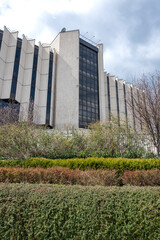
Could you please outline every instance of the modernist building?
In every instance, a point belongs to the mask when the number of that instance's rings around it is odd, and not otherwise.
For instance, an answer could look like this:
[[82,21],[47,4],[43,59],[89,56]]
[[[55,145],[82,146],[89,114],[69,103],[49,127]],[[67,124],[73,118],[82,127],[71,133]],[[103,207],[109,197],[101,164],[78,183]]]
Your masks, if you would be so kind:
[[11,32],[4,26],[4,30],[0,32],[0,100],[1,108],[9,105],[17,110],[19,120],[27,120],[30,115],[36,124],[48,125],[52,127],[61,128],[67,127],[84,128],[93,121],[109,119],[111,114],[119,118],[124,120],[128,118],[131,124],[135,126],[134,112],[129,110],[126,99],[131,98],[133,93],[132,86],[104,72],[103,63],[103,44],[95,46],[81,38],[79,30],[69,31],[63,31],[58,34],[51,44],[43,44],[35,45],[35,40],[26,38],[23,34],[22,39],[18,37],[18,32]]

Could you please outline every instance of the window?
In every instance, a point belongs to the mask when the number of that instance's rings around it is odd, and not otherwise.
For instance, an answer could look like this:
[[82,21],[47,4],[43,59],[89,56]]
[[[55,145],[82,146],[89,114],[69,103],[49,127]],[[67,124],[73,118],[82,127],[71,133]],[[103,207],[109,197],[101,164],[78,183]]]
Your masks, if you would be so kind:
[[3,32],[4,31],[0,30],[0,50],[1,48],[2,40],[3,36]]
[[13,100],[15,100],[16,91],[17,83],[18,73],[19,67],[20,55],[21,51],[22,39],[18,38],[17,41],[16,53],[15,58],[13,73],[12,82],[11,89],[11,93],[10,98]]
[[48,82],[48,86],[47,101],[46,116],[46,124],[49,125],[50,121],[50,111],[51,101],[51,97],[52,81],[53,65],[53,54],[54,53],[50,52],[49,67]]
[[99,120],[99,96],[98,75],[98,49],[90,44],[81,39],[80,40],[80,60],[79,65],[80,69],[79,82],[79,107],[80,111],[79,114],[79,127],[81,128],[85,128],[92,122]]
[[36,77],[37,73],[38,57],[39,47],[35,45],[34,50],[33,66],[32,71],[31,87],[30,92],[30,97],[29,112],[29,117],[32,122],[33,118],[33,108],[35,93]]

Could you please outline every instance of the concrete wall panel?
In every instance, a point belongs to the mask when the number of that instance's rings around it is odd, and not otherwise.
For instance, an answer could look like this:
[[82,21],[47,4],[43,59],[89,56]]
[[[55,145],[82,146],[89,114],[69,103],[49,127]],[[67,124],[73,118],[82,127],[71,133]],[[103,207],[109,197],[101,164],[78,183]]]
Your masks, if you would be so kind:
[[106,113],[105,108],[106,110],[105,95],[105,88],[104,77],[104,73],[103,56],[103,46],[104,45],[101,44],[97,45],[98,49],[98,69],[99,85],[99,96],[100,112],[100,120],[104,121],[106,118]]
[[[58,38],[56,38],[56,43],[53,42],[52,45],[56,48],[58,45],[59,49],[55,49],[60,52],[57,54],[57,58],[56,81],[56,98],[55,121],[55,127],[58,128],[73,127],[78,128],[79,124],[79,31],[72,31],[60,33]],[[58,42],[59,39],[59,44]]]
[[1,72],[0,76],[1,80],[0,84],[0,98],[7,99],[10,97],[10,93],[12,81],[12,77],[14,64],[16,48],[17,39],[18,35],[18,32],[10,32],[5,26],[4,29],[1,48],[0,54],[1,64]]

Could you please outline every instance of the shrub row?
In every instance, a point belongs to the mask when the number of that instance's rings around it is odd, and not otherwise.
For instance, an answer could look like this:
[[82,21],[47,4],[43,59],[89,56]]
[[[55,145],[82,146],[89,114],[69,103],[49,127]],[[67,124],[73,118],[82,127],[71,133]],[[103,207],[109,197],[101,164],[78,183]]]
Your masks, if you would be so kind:
[[160,169],[160,159],[136,159],[114,158],[104,158],[90,157],[92,158],[81,159],[83,158],[67,159],[58,159],[52,160],[54,159],[36,158],[32,158],[25,160],[0,160],[0,167],[25,167],[23,168],[35,167],[48,168],[57,166],[66,167],[72,169],[79,169],[83,170],[90,169],[106,169],[111,170],[115,169],[123,171],[126,170],[134,171],[137,170],[141,170]]
[[0,125],[0,153],[2,157],[24,158],[35,157],[60,158],[88,157],[94,156],[101,157],[126,157],[130,158],[145,157],[153,157],[153,155],[146,146],[146,136],[140,135],[136,133],[131,128],[126,126],[126,123],[119,126],[118,121],[113,119],[112,121],[101,123],[96,123],[90,126],[90,130],[86,133],[72,129],[72,136],[68,134],[67,129],[65,132],[61,132],[54,130],[46,130],[45,128],[39,127],[39,128],[31,124],[22,122],[12,124]]
[[76,170],[72,170],[67,168],[59,167],[52,168],[45,169],[39,168],[31,168],[27,169],[21,168],[0,168],[0,182],[15,183],[43,183],[73,185],[75,184],[89,186],[89,185],[96,186],[94,185],[109,186],[113,186],[126,185],[128,184],[138,186],[160,186],[160,170],[138,170],[133,172],[131,171],[126,171],[120,174],[119,171],[113,170],[112,171],[106,170],[90,170],[86,171]]
[[21,168],[0,168],[0,182],[18,183],[22,182],[29,183],[40,183],[61,184],[66,184],[92,185],[102,185],[107,186],[116,185],[117,183],[116,172],[115,170],[111,171],[103,170],[95,170],[83,171],[76,169],[77,170],[72,170],[67,168],[59,167],[56,167],[52,168],[45,169],[39,168],[31,168],[27,169]]
[[92,187],[53,185],[33,184],[35,185],[23,184],[0,184],[0,239],[6,240],[13,239],[19,239],[42,240],[46,239],[51,240],[104,240],[108,239],[125,240],[141,239],[145,240],[152,239],[160,239],[160,212],[159,208],[160,202],[159,198],[160,192],[160,188],[146,187],[126,187],[122,188],[116,187]]

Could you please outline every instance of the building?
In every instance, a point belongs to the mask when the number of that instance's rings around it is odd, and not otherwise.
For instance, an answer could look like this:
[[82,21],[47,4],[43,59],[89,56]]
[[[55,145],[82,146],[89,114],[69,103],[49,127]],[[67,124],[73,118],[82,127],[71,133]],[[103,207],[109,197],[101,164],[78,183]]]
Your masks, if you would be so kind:
[[110,119],[111,114],[123,120],[128,119],[133,126],[135,126],[134,112],[129,109],[127,105],[127,97],[132,98],[133,91],[132,86],[119,79],[104,72],[103,61],[103,45],[100,44],[96,46],[85,40],[81,36],[79,30],[69,31],[65,31],[65,29],[58,34],[51,44],[42,44],[36,45],[34,39],[27,39],[24,34],[21,40],[18,36],[18,32],[11,32],[5,27],[0,32],[0,99],[1,109],[5,106],[10,106],[17,109],[18,116],[19,120],[27,121],[29,117],[32,117],[34,123],[42,125],[47,125],[51,127],[60,128],[72,127],[79,128],[84,128],[92,122],[100,120]]

